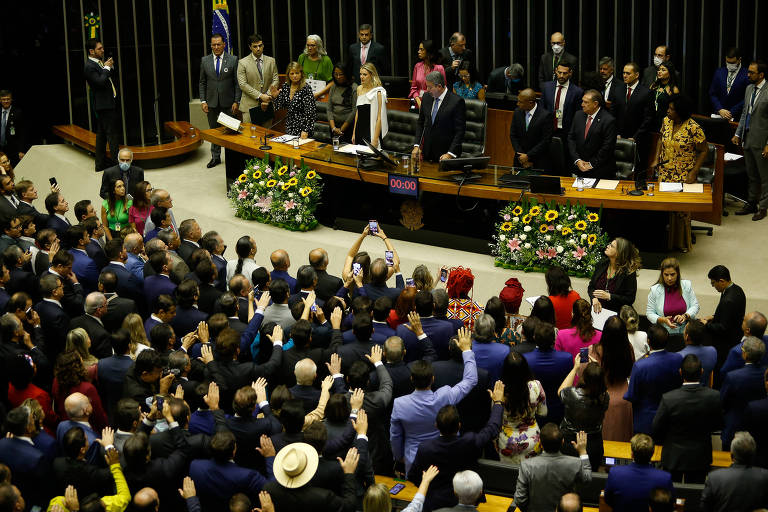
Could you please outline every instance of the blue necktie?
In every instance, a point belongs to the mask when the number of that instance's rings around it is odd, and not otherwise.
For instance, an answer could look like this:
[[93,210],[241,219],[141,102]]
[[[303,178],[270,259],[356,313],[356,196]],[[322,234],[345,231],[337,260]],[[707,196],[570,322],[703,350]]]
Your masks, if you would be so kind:
[[0,123],[0,146],[4,146],[5,145],[6,131],[7,115],[7,111],[6,110],[2,110],[2,119]]
[[222,57],[216,57],[216,69],[217,78],[220,74],[220,58]]
[[526,120],[525,124],[526,130],[527,131],[532,115],[530,111],[529,110],[526,114]]
[[439,106],[440,99],[439,98],[435,98],[431,115],[431,120],[433,125],[437,114],[437,113]]

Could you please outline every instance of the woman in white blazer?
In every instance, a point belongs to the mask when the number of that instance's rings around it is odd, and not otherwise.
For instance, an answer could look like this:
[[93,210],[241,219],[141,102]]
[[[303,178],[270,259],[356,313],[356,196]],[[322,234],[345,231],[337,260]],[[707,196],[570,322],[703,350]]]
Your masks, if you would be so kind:
[[675,258],[665,258],[661,264],[661,272],[657,283],[650,288],[647,304],[646,315],[649,322],[661,325],[672,335],[682,336],[686,322],[697,315],[699,311],[699,305],[690,281],[681,279],[679,263]]

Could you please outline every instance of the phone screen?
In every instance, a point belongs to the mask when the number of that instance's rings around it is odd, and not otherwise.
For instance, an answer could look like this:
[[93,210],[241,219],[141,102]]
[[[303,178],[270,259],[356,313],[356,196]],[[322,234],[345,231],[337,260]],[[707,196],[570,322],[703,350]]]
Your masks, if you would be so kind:
[[396,483],[390,490],[390,494],[395,495],[397,494],[405,488],[405,485],[401,483]]
[[370,220],[369,223],[369,231],[371,235],[378,233],[378,224],[376,220]]
[[57,185],[57,181],[55,177],[50,177],[49,180],[49,182],[51,186],[55,186]]
[[448,273],[447,269],[443,268],[440,272],[440,281],[444,283],[445,282],[447,281]]
[[589,359],[588,356],[588,347],[584,347],[579,349],[580,361],[582,363],[587,363]]
[[358,263],[353,263],[352,267],[353,275],[357,276],[358,275],[360,274],[361,270],[361,265]]
[[392,266],[394,265],[393,256],[393,251],[385,251],[385,259],[387,266]]
[[406,286],[409,287],[415,287],[415,283],[413,278],[407,278],[406,281]]

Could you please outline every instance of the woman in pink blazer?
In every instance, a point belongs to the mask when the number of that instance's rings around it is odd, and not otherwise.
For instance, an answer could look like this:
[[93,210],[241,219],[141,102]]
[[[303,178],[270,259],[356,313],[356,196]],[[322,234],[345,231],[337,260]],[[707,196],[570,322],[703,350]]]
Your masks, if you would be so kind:
[[439,56],[433,45],[432,40],[424,40],[419,44],[418,53],[418,58],[421,60],[415,64],[409,97],[414,99],[420,109],[421,105],[421,97],[426,90],[426,83],[425,79],[426,75],[433,71],[439,71],[446,81],[444,67],[438,63]]

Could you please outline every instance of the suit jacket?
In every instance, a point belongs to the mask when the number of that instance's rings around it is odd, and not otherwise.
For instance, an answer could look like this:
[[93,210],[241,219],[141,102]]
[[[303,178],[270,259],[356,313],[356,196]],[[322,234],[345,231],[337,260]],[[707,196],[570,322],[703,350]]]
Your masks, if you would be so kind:
[[766,397],[764,378],[765,367],[748,363],[742,368],[729,372],[724,379],[720,390],[720,394],[724,412],[724,427],[722,431],[723,450],[728,450],[735,433],[744,429],[744,411],[750,401],[762,399]]
[[[198,308],[203,311],[209,314],[215,314],[215,306],[216,302],[223,292],[217,288],[210,284],[200,284],[199,289]],[[246,316],[247,314],[247,308],[246,310]]]
[[0,219],[5,220],[9,219],[14,216],[18,216],[18,207],[14,207],[9,199],[4,195],[0,195]]
[[35,275],[31,272],[26,271],[21,268],[12,268],[10,271],[10,280],[5,284],[5,288],[8,294],[12,295],[18,292],[24,292],[34,298],[39,296],[38,290],[36,286],[36,282]]
[[251,383],[260,377],[270,378],[280,366],[282,355],[282,350],[273,350],[269,360],[261,365],[251,362],[240,363],[236,361],[213,361],[207,365],[213,379],[220,388],[222,410],[231,411],[232,399],[236,390]]
[[708,471],[712,461],[712,452],[711,433],[721,429],[723,415],[718,392],[697,383],[684,385],[663,395],[652,425],[653,436],[657,444],[662,444],[662,467],[669,471]]
[[69,330],[80,327],[84,329],[88,334],[91,341],[90,353],[99,359],[112,356],[112,348],[110,340],[110,333],[99,320],[91,316],[84,314],[71,320],[69,324]]
[[264,490],[268,491],[277,510],[287,510],[296,511],[303,510],[321,512],[355,512],[357,482],[354,474],[344,474],[342,485],[342,495],[337,495],[331,490],[310,485],[306,485],[295,489],[290,489],[282,486],[276,481],[270,481],[264,486]]
[[708,474],[701,497],[701,509],[706,512],[718,512],[751,511],[764,507],[768,500],[768,470],[734,463],[730,468],[717,469]]
[[633,429],[634,433],[652,434],[652,423],[660,403],[663,394],[677,388],[681,385],[681,377],[679,371],[683,359],[678,353],[672,353],[664,351],[653,352],[647,357],[635,362],[631,374],[628,389],[624,396],[624,400],[631,402],[633,410]]
[[[357,340],[351,343],[340,346],[337,350],[337,352],[341,358],[342,366],[342,373],[346,374],[353,363],[357,361],[367,362],[366,354],[370,354],[372,348],[376,343],[370,340],[363,341]],[[338,336],[341,331],[333,330],[334,336]]]
[[[144,301],[143,288],[143,282],[140,280],[125,266],[111,262],[103,269],[113,271],[117,277],[117,294],[135,301]],[[151,308],[151,304],[147,305]]]
[[[12,104],[6,118],[5,145],[2,149],[7,155],[13,164],[19,163],[18,153],[22,152],[26,153],[29,148],[27,141],[27,132],[26,128],[25,117],[20,109]],[[0,107],[0,116],[2,115]]]
[[[123,172],[118,165],[110,167],[103,170],[101,185],[99,194],[102,199],[107,199],[109,189],[112,182],[114,181],[123,179]],[[144,170],[136,165],[131,165],[127,172],[128,176],[128,183],[125,183],[126,189],[126,193],[134,195],[135,187],[139,182],[144,181]]]
[[82,460],[73,459],[69,457],[57,457],[52,464],[52,475],[55,481],[55,488],[56,494],[61,494],[68,485],[73,485],[77,491],[79,496],[86,496],[93,494],[104,496],[113,494],[114,486],[114,480],[109,468],[99,467],[89,464]]
[[36,227],[40,227],[41,230],[43,226],[46,226],[50,215],[40,212],[34,206],[23,201],[20,201],[17,211],[18,215],[30,215],[34,217],[35,221]]
[[746,89],[744,100],[744,108],[742,112],[736,132],[736,135],[740,137],[744,148],[759,149],[763,148],[768,142],[768,91],[762,90],[755,100],[753,110],[750,116],[750,124],[747,131],[746,119],[749,104],[756,85],[751,83]]
[[651,107],[653,100],[653,94],[649,88],[639,83],[634,88],[628,104],[626,99],[627,93],[627,85],[623,82],[617,83],[614,79],[614,85],[611,90],[611,95],[608,99],[611,103],[610,112],[616,119],[616,133],[623,138],[633,138],[638,143],[650,129],[654,119],[652,114]]
[[404,280],[401,274],[397,274],[395,282],[395,287],[391,288],[386,285],[376,285],[372,283],[368,283],[364,284],[365,293],[370,298],[372,302],[383,296],[389,297],[394,305],[398,297],[404,288]]
[[176,252],[183,259],[185,263],[189,264],[189,260],[191,256],[194,251],[200,248],[199,243],[196,245],[188,240],[184,239],[181,242],[179,247]]
[[[556,68],[555,64],[570,62],[572,65],[575,73],[577,66],[577,58],[573,55],[564,50],[562,53],[560,59],[555,61],[554,55],[550,50],[542,55],[540,61],[538,69],[538,82],[541,89],[543,90],[545,83],[552,82],[555,78],[554,72]],[[572,78],[572,80],[576,81],[575,74]]]
[[539,169],[551,169],[551,161],[549,157],[549,146],[554,129],[553,114],[545,109],[542,104],[538,104],[526,130],[525,122],[527,111],[518,108],[514,112],[510,129],[510,140],[515,152],[515,162],[519,164],[518,154],[522,153],[527,155],[534,168]]
[[740,341],[743,335],[742,324],[746,307],[746,298],[742,288],[738,284],[733,284],[722,292],[712,320],[706,323],[705,327],[710,337],[711,343],[718,349],[718,360],[721,362],[725,360],[728,350]]
[[130,356],[124,355],[112,355],[112,356],[100,359],[97,366],[97,371],[99,386],[101,393],[102,400],[106,406],[108,412],[111,418],[114,407],[123,396],[123,382],[129,370],[133,366],[133,361]]
[[144,296],[146,303],[149,308],[152,308],[155,300],[159,295],[166,294],[173,297],[177,285],[172,282],[168,276],[164,275],[152,275],[144,279]]
[[271,409],[268,405],[258,411],[264,415],[262,419],[254,416],[241,417],[237,415],[224,417],[223,413],[218,413],[214,415],[218,426],[227,428],[235,435],[238,448],[234,460],[240,466],[252,469],[265,469],[264,460],[255,449],[259,444],[260,435],[270,436],[282,431],[282,426],[278,418],[272,414]]
[[[450,358],[448,349],[450,340],[454,333],[452,326],[448,321],[437,319],[433,317],[426,317],[422,319],[422,327],[431,342],[436,354],[436,359],[443,360]],[[400,324],[396,330],[396,335],[402,338],[406,348],[406,357],[409,356],[408,352],[417,347],[420,342],[414,333],[407,328],[406,324]],[[414,352],[414,357],[418,358],[422,351],[417,349],[412,351]],[[415,360],[407,357],[408,361]]]
[[34,309],[39,315],[45,341],[45,350],[46,354],[50,360],[54,360],[57,355],[64,350],[70,319],[63,309],[55,303],[43,300],[35,305]]
[[[296,281],[296,279],[290,275],[287,271],[278,270],[274,270],[270,272],[270,276],[271,280],[281,279],[287,282],[290,288],[290,293],[292,294],[298,292]],[[248,277],[250,281],[250,276],[245,276]]]
[[[216,267],[217,271],[217,277],[214,283],[215,288],[223,293],[227,291],[226,269],[227,261],[223,257],[219,255],[213,254],[212,257],[213,262]],[[245,315],[247,315],[247,307],[246,309]],[[241,311],[242,309],[242,302],[241,304]]]
[[84,72],[85,78],[91,90],[94,110],[110,110],[115,108],[116,104],[115,92],[113,86],[116,88],[117,84],[115,79],[117,75],[115,68],[107,69],[88,58],[85,62]]
[[[170,457],[177,448],[175,439],[169,430],[155,433],[150,436],[150,444],[152,457],[158,457],[163,458]],[[187,430],[182,429],[182,434],[189,446],[190,458],[205,458],[210,457],[209,448],[211,436],[200,433],[191,433]],[[238,449],[241,449],[239,442],[238,443]]]
[[342,341],[339,331],[335,330],[332,333],[330,345],[326,348],[317,347],[311,348],[297,347],[295,346],[283,352],[281,366],[278,383],[284,384],[290,388],[296,384],[294,371],[295,365],[298,361],[307,358],[312,359],[318,368],[324,368],[324,363],[329,361],[331,354],[335,353]]
[[[618,312],[623,305],[631,305],[635,302],[637,290],[637,271],[630,274],[624,272],[619,272],[613,279],[613,283],[614,289],[610,292],[611,300],[600,300],[603,308]],[[607,271],[610,261],[606,258],[596,264],[588,286],[588,296],[592,296],[596,288],[598,279]]]
[[[563,113],[562,122],[562,129],[565,134],[569,133],[574,116],[580,109],[581,102],[584,91],[571,79],[564,99],[561,94],[561,109]],[[542,89],[542,96],[539,105],[550,111],[555,115],[556,87],[559,84],[555,81],[550,81],[543,84]],[[563,144],[567,143],[564,139]]]
[[[462,420],[462,432],[479,432],[488,420],[490,412],[490,400],[487,390],[491,388],[488,372],[484,369],[477,367],[477,383],[465,397],[455,405]],[[432,387],[433,391],[445,386],[454,386],[462,380],[463,374],[463,363],[454,359],[433,362],[434,381]],[[410,382],[411,390],[413,387],[412,382]]]
[[[366,63],[370,62],[375,65],[377,71],[380,76],[388,75],[389,68],[387,64],[388,62],[386,48],[380,43],[376,41],[370,41],[366,56]],[[351,83],[359,83],[359,70],[361,66],[361,43],[358,41],[347,48],[349,68],[351,77]]]
[[[743,338],[742,341],[731,348],[728,353],[725,361],[720,369],[720,374],[722,378],[731,371],[745,366],[745,361],[742,356]],[[759,364],[762,366],[768,366],[768,335],[764,335],[762,340],[767,350]]]
[[199,83],[199,96],[201,101],[206,101],[209,107],[227,109],[234,103],[240,103],[242,93],[237,80],[238,59],[234,55],[224,52],[221,56],[220,71],[218,77],[215,68],[214,54],[210,54],[202,57],[201,61]]
[[207,320],[208,314],[193,306],[188,308],[179,306],[175,317],[171,320],[170,324],[179,338],[197,329],[199,323]]
[[24,440],[16,438],[1,438],[0,443],[0,461],[10,467],[12,478],[11,482],[17,486],[29,505],[41,505],[51,498],[48,479],[50,478],[50,465],[42,452],[33,445]]
[[334,296],[339,289],[344,285],[341,279],[335,276],[331,275],[325,270],[317,270],[318,281],[315,287],[316,296],[326,302],[330,297]]
[[656,488],[664,488],[674,493],[671,476],[668,472],[657,469],[647,464],[638,464],[633,461],[630,465],[612,466],[605,484],[605,501],[615,510],[631,512],[647,512],[649,505],[649,496],[651,491]]
[[[438,63],[443,65],[447,82],[447,86],[450,90],[455,82],[459,81],[460,79],[458,75],[458,67],[455,71],[452,67],[452,59],[449,47],[444,47],[439,50],[439,53],[440,62]],[[470,67],[474,67],[476,63],[474,61],[473,53],[471,49],[466,49],[459,57],[463,65],[469,65]]]
[[85,249],[89,257],[93,260],[97,267],[100,271],[107,265],[108,261],[105,254],[104,250],[97,240],[91,239]]
[[260,106],[259,95],[268,93],[270,86],[279,87],[278,72],[275,59],[271,57],[262,54],[262,72],[259,73],[258,66],[253,54],[250,54],[239,60],[237,68],[237,80],[239,87],[242,92],[240,110],[243,112],[248,112],[250,108]]
[[66,233],[67,229],[71,226],[71,222],[66,222],[55,215],[50,215],[47,223],[46,227],[55,230],[60,240],[65,240]]
[[765,427],[768,426],[768,398],[758,400],[754,400],[748,403],[744,413],[744,426],[754,438],[757,445],[757,451],[755,459],[755,464],[768,469],[768,429]]
[[423,96],[413,145],[421,145],[425,160],[438,161],[441,155],[452,152],[457,158],[461,156],[465,130],[466,106],[463,98],[446,89],[445,96],[438,106],[438,110],[433,125],[431,113],[435,99],[430,93]]
[[555,453],[542,452],[539,456],[523,460],[518,475],[514,497],[514,502],[522,512],[533,511],[531,512],[554,510],[562,495],[573,490],[581,484],[590,482],[592,477],[590,463],[587,457],[581,458]]
[[82,285],[85,293],[87,294],[96,290],[100,271],[94,260],[88,256],[87,251],[75,249],[70,249],[68,252],[74,256],[74,260],[72,268],[73,271]]
[[714,72],[711,84],[708,92],[712,106],[712,112],[716,114],[722,109],[730,110],[734,120],[739,118],[744,106],[744,94],[750,82],[747,76],[747,69],[742,65],[736,74],[729,92],[727,88],[728,69],[724,66],[719,68]]
[[[596,178],[614,178],[616,169],[615,158],[616,134],[615,118],[604,108],[600,108],[593,118],[590,128],[585,139],[584,134],[587,118],[587,113],[580,111],[575,113],[568,139],[568,143],[572,169],[577,176]],[[576,170],[575,161],[579,159],[586,161],[592,165],[592,169],[586,172]]]
[[557,351],[553,349],[545,351],[536,348],[523,354],[535,378],[541,384],[546,396],[547,416],[540,424],[542,425],[548,422],[560,423],[564,415],[564,407],[559,397],[558,388],[573,367],[573,359],[569,353]]
[[[259,492],[268,480],[260,473],[251,469],[240,467],[233,462],[219,463],[211,459],[196,459],[191,462],[189,474],[195,480],[197,488],[204,510],[221,510],[226,509],[230,499],[235,493],[246,493],[252,500],[257,498]],[[273,480],[272,471],[273,457],[269,457],[267,461],[268,476]]]

